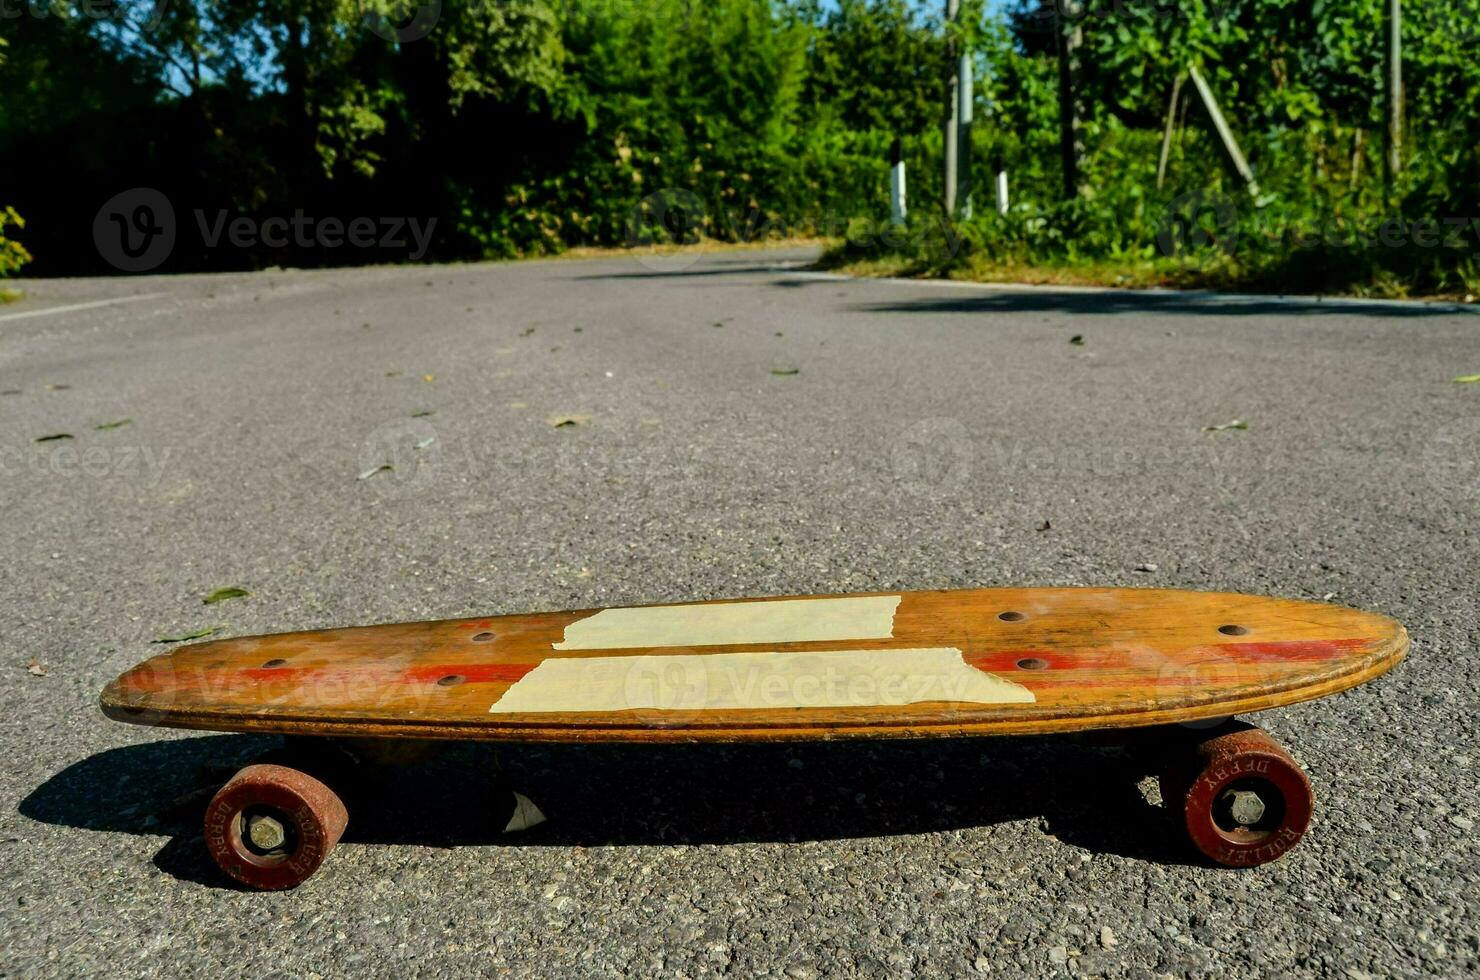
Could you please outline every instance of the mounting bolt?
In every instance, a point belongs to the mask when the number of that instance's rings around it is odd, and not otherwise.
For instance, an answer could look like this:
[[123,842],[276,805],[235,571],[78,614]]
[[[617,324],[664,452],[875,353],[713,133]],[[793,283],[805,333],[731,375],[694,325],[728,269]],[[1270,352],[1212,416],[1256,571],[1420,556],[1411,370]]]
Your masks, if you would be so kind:
[[269,852],[281,847],[286,842],[286,832],[281,822],[273,817],[265,815],[253,815],[248,822],[248,836],[252,844],[261,851]]
[[1244,827],[1255,826],[1264,816],[1267,806],[1256,792],[1251,790],[1231,790],[1223,796],[1229,804],[1229,812],[1235,822]]

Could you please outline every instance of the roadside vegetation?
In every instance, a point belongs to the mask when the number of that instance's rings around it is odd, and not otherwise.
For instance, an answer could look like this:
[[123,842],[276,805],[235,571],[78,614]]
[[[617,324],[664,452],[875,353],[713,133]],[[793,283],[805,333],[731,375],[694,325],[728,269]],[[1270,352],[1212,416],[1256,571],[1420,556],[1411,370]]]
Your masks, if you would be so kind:
[[[127,188],[152,187],[167,195],[183,234],[223,213],[261,219],[305,209],[323,215],[438,219],[423,260],[452,261],[703,238],[736,242],[807,236],[834,240],[825,263],[854,271],[1121,284],[1199,285],[1300,292],[1471,295],[1480,291],[1480,14],[1477,0],[1409,0],[1404,6],[1404,122],[1397,174],[1384,175],[1383,0],[1092,0],[1078,5],[1028,0],[999,14],[968,0],[957,23],[942,23],[943,3],[867,0],[450,0],[420,8],[384,0],[295,0],[80,3],[34,0],[0,22],[0,87],[0,273],[68,274],[112,271],[88,243],[102,202]],[[972,215],[944,219],[941,164],[951,44],[974,53],[976,85],[968,167]],[[386,261],[385,256],[257,240],[240,247],[176,248],[162,271]],[[1082,37],[1073,71],[1080,167],[1077,188],[1067,194],[1060,148],[1058,33],[1073,28]],[[1185,75],[1193,67],[1206,79],[1258,181],[1252,189],[1235,173]],[[907,171],[908,223],[889,226],[888,156],[896,139]],[[996,174],[1006,173],[1009,207],[997,212]],[[1157,169],[1171,114],[1164,178]]]
[[[1403,31],[1404,124],[1396,175],[1384,178],[1383,2],[1376,0],[1332,4],[1275,0],[1218,0],[1176,5],[1108,0],[1087,4],[1075,22],[1083,36],[1076,75],[1081,171],[1077,195],[1065,197],[1059,146],[1057,72],[1051,6],[1018,7],[1003,23],[984,22],[974,40],[983,68],[973,147],[974,214],[944,235],[937,214],[919,216],[882,247],[877,231],[836,246],[827,264],[863,272],[1050,281],[1388,295],[1437,294],[1473,299],[1480,289],[1480,7],[1470,0],[1405,3]],[[1251,166],[1257,185],[1248,188],[1235,172],[1184,74],[1190,65],[1201,69]],[[999,169],[1009,175],[1009,211],[997,214],[992,180]],[[1156,176],[1170,109],[1174,114],[1162,187]]]

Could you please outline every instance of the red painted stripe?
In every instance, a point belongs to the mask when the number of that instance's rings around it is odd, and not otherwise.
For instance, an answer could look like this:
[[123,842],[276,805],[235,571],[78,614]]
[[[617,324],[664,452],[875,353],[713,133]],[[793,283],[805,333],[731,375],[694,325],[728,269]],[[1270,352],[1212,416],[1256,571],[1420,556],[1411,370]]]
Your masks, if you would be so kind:
[[326,679],[346,678],[352,676],[362,676],[364,673],[350,670],[303,667],[284,666],[272,668],[248,668],[233,672],[226,670],[201,671],[212,677],[236,677],[259,682],[299,681],[308,675]]
[[968,665],[988,673],[1003,673],[1022,670],[1017,665],[1019,661],[1030,659],[1046,661],[1048,667],[1036,672],[1042,673],[1056,669],[1094,670],[1119,667],[1124,668],[1138,666],[1123,650],[1094,648],[1081,650],[1049,650],[1029,649],[989,651],[972,654],[963,654],[963,658]]
[[[1252,665],[1298,662],[1316,662],[1342,659],[1371,645],[1371,638],[1344,638],[1332,640],[1312,640],[1211,644],[1183,649],[1173,657],[1151,648],[1130,646],[1063,650],[1027,649],[990,651],[963,655],[964,661],[970,666],[989,673],[1013,673],[1025,681],[1047,681],[1054,670],[1095,671],[1146,671],[1158,674],[1158,683],[1173,685],[1188,683],[1186,671],[1198,672],[1216,668],[1217,664]],[[1048,666],[1037,670],[1024,670],[1017,665],[1026,658],[1044,661]],[[1113,683],[1124,682],[1122,672]]]
[[498,664],[443,664],[418,666],[400,672],[377,665],[358,667],[338,665],[297,667],[290,665],[273,668],[249,668],[234,672],[209,672],[215,677],[234,678],[263,683],[346,682],[364,683],[368,681],[378,681],[386,684],[405,683],[433,683],[447,676],[458,675],[473,683],[511,683],[519,680],[537,665],[524,663]]
[[535,668],[538,664],[522,663],[506,663],[502,664],[452,664],[418,667],[406,672],[406,679],[414,681],[435,682],[446,676],[459,675],[465,677],[468,682],[473,683],[500,682],[505,683],[515,683]]
[[1360,637],[1328,640],[1269,642],[1246,642],[1215,645],[1206,649],[1214,654],[1229,655],[1231,659],[1247,662],[1264,662],[1288,660],[1328,660],[1341,659],[1352,653],[1365,649],[1373,643],[1373,639]]

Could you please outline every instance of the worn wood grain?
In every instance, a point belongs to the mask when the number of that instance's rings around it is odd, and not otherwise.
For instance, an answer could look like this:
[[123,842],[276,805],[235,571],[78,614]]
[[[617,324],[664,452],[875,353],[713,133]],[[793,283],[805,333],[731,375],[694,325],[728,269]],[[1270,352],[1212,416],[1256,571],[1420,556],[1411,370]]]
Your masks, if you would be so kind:
[[[1034,733],[1154,725],[1246,713],[1329,695],[1371,680],[1395,666],[1409,649],[1406,632],[1392,619],[1335,605],[1233,594],[1168,590],[1030,588],[881,593],[900,597],[889,636],[858,639],[874,625],[852,629],[850,638],[778,642],[773,628],[759,643],[557,650],[570,626],[596,614],[588,610],[338,629],[211,641],[186,646],[144,662],[109,684],[100,700],[107,716],[134,723],[209,730],[515,741],[731,741]],[[840,657],[816,658],[817,677],[804,677],[809,659],[761,660],[764,654],[957,649],[963,664],[1031,692],[1030,703],[980,703],[945,700],[796,706],[802,684],[810,691],[851,680],[826,676]],[[489,709],[548,658],[631,658],[633,691],[658,683],[661,704],[623,710],[493,713]],[[777,690],[750,694],[760,706],[707,709],[684,677],[663,679],[664,658],[691,671],[695,655],[755,653],[725,663],[760,663],[759,679]],[[777,682],[765,665],[785,662],[786,675]],[[734,639],[734,610],[725,610],[726,636]]]

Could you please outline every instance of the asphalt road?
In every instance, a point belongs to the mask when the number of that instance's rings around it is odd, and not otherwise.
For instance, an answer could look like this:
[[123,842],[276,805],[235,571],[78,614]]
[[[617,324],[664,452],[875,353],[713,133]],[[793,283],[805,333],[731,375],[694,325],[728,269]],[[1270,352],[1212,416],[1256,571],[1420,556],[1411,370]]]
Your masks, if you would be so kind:
[[[1297,303],[843,281],[776,269],[804,252],[710,254],[684,269],[630,259],[28,283],[28,299],[0,308],[0,660],[4,766],[0,768],[0,970],[6,975],[562,975],[958,975],[1461,976],[1480,966],[1477,755],[1480,387],[1450,380],[1480,370],[1480,317],[1437,307]],[[1397,616],[1413,634],[1413,655],[1394,674],[1345,695],[1260,716],[1312,773],[1317,819],[1305,843],[1280,863],[1240,873],[1192,863],[1141,774],[1123,755],[1055,738],[744,748],[463,749],[388,786],[315,879],[290,894],[235,891],[207,860],[199,832],[202,774],[253,756],[265,740],[132,728],[101,717],[96,693],[116,673],[163,648],[150,641],[215,626],[239,634],[376,622],[715,597],[1005,584],[1156,585],[1324,598]],[[521,837],[497,834],[495,767],[552,818]],[[201,597],[229,585],[252,596],[207,606]]]

